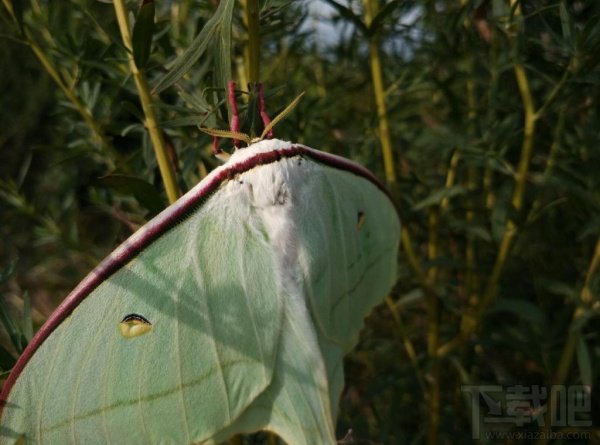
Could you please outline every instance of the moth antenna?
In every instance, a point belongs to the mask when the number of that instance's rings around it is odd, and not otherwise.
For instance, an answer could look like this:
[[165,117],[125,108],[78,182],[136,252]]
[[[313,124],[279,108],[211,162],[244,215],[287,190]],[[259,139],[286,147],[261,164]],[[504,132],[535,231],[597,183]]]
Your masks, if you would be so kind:
[[295,107],[301,99],[306,92],[303,92],[295,98],[284,110],[280,113],[267,125],[265,127],[261,135],[260,139],[263,139],[271,131],[273,127],[290,113]]
[[[259,102],[260,115],[263,123],[263,127],[266,128],[268,127],[271,121],[266,111],[266,105],[264,95],[264,88],[262,84],[259,84],[258,98]],[[269,139],[273,137],[273,130],[271,126],[271,130],[265,135]]]
[[200,127],[200,130],[205,133],[215,137],[224,138],[238,139],[244,142],[250,146],[251,140],[250,136],[244,133],[231,131],[227,130],[214,129],[202,127]]
[[[231,124],[230,128],[232,133],[239,133],[239,125],[240,127],[239,118],[239,113],[237,104],[235,96],[235,83],[232,79],[228,83],[228,97],[229,101],[232,111]],[[239,148],[239,141],[237,138],[233,138],[234,147]]]

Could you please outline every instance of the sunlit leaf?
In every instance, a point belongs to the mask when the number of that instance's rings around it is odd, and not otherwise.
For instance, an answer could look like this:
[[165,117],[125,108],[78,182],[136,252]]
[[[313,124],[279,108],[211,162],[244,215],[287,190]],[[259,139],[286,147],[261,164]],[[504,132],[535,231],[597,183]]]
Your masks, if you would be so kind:
[[232,57],[231,37],[234,1],[222,1],[225,5],[218,28],[213,38],[214,40],[213,50],[215,66],[214,68],[215,72],[214,85],[226,92],[227,84],[232,78],[231,67]]
[[154,87],[152,92],[157,93],[171,86],[184,76],[204,53],[221,26],[222,26],[224,21],[230,20],[232,8],[234,4],[234,0],[222,0],[219,5],[213,17],[209,20],[184,53],[177,58],[168,73],[161,77]]

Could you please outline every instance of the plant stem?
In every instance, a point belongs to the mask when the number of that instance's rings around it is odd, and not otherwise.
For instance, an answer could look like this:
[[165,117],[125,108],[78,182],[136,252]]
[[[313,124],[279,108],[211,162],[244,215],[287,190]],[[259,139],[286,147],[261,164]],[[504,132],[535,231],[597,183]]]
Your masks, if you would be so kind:
[[[440,315],[439,300],[436,294],[428,294],[428,320],[427,347],[430,370],[430,385],[428,397],[429,407],[428,412],[429,416],[427,444],[434,445],[438,443],[439,426],[440,420],[439,414],[440,408],[440,361],[437,354],[439,342],[439,321]],[[429,228],[428,245],[428,260],[433,261],[439,256],[439,208],[435,207],[429,210],[428,221]],[[428,273],[428,281],[431,286],[437,281],[438,273],[438,268],[434,266],[429,268]]]
[[[556,126],[554,130],[552,142],[542,177],[542,181],[548,179],[553,172],[557,157],[560,150],[562,137],[564,132],[565,123],[566,107],[561,107],[558,114]],[[529,224],[532,220],[536,218],[538,210],[542,207],[542,203],[538,195],[534,201],[529,211],[525,224]]]
[[[466,238],[465,258],[466,266],[465,283],[466,295],[470,304],[477,304],[478,294],[476,287],[476,276],[475,272],[476,256],[476,249],[474,235],[467,231]],[[475,123],[476,115],[476,92],[474,79],[474,59],[471,57],[468,64],[468,79],[466,83],[468,111],[468,135],[471,139],[475,137],[476,127]],[[465,217],[468,227],[472,226],[475,218],[474,204],[472,194],[477,189],[477,168],[473,165],[469,165],[467,172],[467,189],[469,193],[468,204]],[[465,20],[464,27],[467,28],[470,26],[470,20]]]
[[[392,184],[396,184],[396,175],[391,140],[387,110],[385,100],[385,90],[383,84],[383,78],[379,45],[379,41],[376,35],[369,38],[369,53],[373,87],[376,101],[379,124],[379,135],[382,151],[385,173],[388,183]],[[377,13],[377,0],[363,0],[365,13],[366,23],[368,27]]]
[[[114,159],[119,159],[120,156],[100,126],[93,117],[89,110],[74,93],[72,88],[68,87],[52,62],[28,30],[24,28],[24,36],[25,40],[44,69],[81,116],[83,120],[90,130],[93,136],[104,148],[111,155],[105,159],[109,169],[114,171],[115,167]],[[16,23],[16,19],[13,6],[11,0],[3,0],[3,4]],[[49,35],[48,31],[44,28],[45,34]]]
[[35,41],[27,30],[25,34],[27,42],[45,70],[58,86],[80,115],[99,143],[113,156],[106,159],[109,169],[113,170],[115,167],[112,157],[118,158],[119,156],[115,149],[91,114],[88,108],[80,101],[71,88],[67,87],[52,63],[45,53]]
[[248,36],[247,44],[245,49],[247,64],[247,78],[250,83],[258,83],[260,80],[260,27],[259,18],[260,10],[258,0],[241,0],[244,10],[244,24],[246,25]]
[[415,373],[417,380],[425,398],[427,398],[427,390],[424,378],[421,373],[415,348],[406,331],[406,329],[401,316],[395,303],[388,295],[385,300],[385,301],[393,317],[397,327],[397,335],[404,348]]
[[[580,293],[581,304],[577,306],[574,312],[567,339],[563,348],[556,372],[552,378],[551,385],[564,385],[568,376],[576,351],[577,345],[580,340],[581,334],[581,326],[579,326],[579,320],[586,315],[586,309],[590,307],[594,300],[591,288],[593,279],[600,266],[600,236],[596,244],[593,256],[587,271],[583,287]],[[554,415],[556,408],[552,395],[552,391],[550,391],[547,404],[548,408],[545,415],[543,431],[538,441],[538,445],[544,445],[548,443],[552,426],[550,421],[555,417]]]
[[143,72],[138,69],[133,58],[132,41],[124,0],[114,0],[113,3],[123,43],[128,52],[127,56],[129,62],[129,66],[137,88],[145,118],[145,125],[149,133],[169,202],[172,203],[181,195],[175,178],[175,174],[173,166],[167,154],[167,149],[163,135],[159,128],[147,81]]
[[11,1],[9,0],[3,0],[3,3],[5,7],[13,19],[16,21],[16,18],[14,13],[14,9]]
[[[538,114],[536,112],[526,72],[523,63],[517,59],[513,63],[513,68],[524,111],[524,131],[519,162],[516,173],[515,184],[511,201],[514,211],[518,213],[522,209],[527,176],[529,172],[529,165],[533,150],[533,144]],[[514,240],[518,229],[512,218],[508,218],[505,224],[504,231],[493,268],[486,287],[474,315],[466,314],[463,318],[459,336],[437,350],[439,355],[447,354],[473,333],[477,329],[486,310],[496,296],[501,275],[508,258]],[[520,7],[516,0],[510,0],[515,12],[513,20],[520,20],[521,12]],[[552,96],[558,93],[551,93]]]
[[[514,69],[524,108],[524,134],[522,143],[521,154],[516,174],[516,181],[511,202],[517,214],[522,208],[527,177],[529,170],[529,165],[533,150],[533,143],[536,125],[536,115],[528,80],[523,65],[519,62],[515,62]],[[517,232],[517,226],[510,217],[506,223],[504,232],[491,276],[489,280],[477,310],[477,322],[481,318],[484,312],[495,297],[501,274],[508,257],[511,246]]]

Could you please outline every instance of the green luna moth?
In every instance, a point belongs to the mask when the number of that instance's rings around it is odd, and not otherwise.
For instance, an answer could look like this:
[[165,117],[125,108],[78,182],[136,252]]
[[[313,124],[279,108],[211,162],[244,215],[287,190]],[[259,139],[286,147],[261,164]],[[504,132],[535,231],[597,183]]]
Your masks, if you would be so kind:
[[274,432],[290,445],[334,445],[338,401],[343,387],[343,357],[356,343],[364,318],[394,285],[400,225],[398,215],[384,188],[370,172],[353,162],[303,146],[277,140],[266,140],[236,151],[227,162],[123,243],[76,287],[33,338],[5,383],[0,396],[0,443],[42,444],[164,444],[219,443],[236,434],[264,430]]

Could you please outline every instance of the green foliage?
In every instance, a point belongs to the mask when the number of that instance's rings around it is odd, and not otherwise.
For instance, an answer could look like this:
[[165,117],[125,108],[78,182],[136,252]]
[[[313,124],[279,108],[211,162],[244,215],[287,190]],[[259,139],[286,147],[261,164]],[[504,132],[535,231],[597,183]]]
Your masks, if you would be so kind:
[[[551,384],[566,366],[566,384],[598,383],[600,350],[597,326],[600,275],[593,261],[600,232],[600,105],[600,6],[597,2],[536,0],[511,6],[504,0],[380,2],[380,13],[367,28],[359,1],[341,2],[322,21],[335,27],[338,40],[329,44],[316,34],[303,2],[261,1],[261,75],[271,116],[282,110],[299,92],[307,92],[295,111],[275,129],[277,136],[350,157],[384,177],[366,40],[375,34],[379,40],[398,183],[392,187],[411,242],[398,262],[400,278],[390,306],[380,306],[370,318],[358,349],[348,358],[338,437],[352,427],[356,443],[423,443],[431,427],[433,389],[439,384],[439,443],[470,441],[471,411],[460,390],[460,384]],[[20,260],[2,290],[13,320],[20,320],[16,301],[28,289],[36,326],[96,262],[154,213],[150,188],[163,190],[111,4],[90,0],[48,1],[13,1],[14,20],[5,5],[0,10],[4,38],[0,53],[5,63],[0,76],[0,118],[3,123],[0,138],[0,262],[5,265],[18,256]],[[184,192],[218,163],[210,155],[210,138],[197,127],[228,128],[225,85],[229,69],[243,91],[246,31],[240,7],[232,1],[210,2],[186,0],[156,3],[156,21],[144,71],[155,91],[154,102]],[[136,182],[108,186],[97,178],[122,174]],[[440,358],[428,353],[428,339],[436,329]],[[15,354],[7,333],[2,350]],[[523,163],[528,132],[532,123],[529,154]],[[128,2],[132,15],[137,16],[141,4]],[[417,268],[406,250],[412,247]],[[225,59],[231,44],[231,66]],[[231,43],[226,31],[232,22]]]
[[143,3],[136,18],[132,36],[132,42],[134,58],[135,63],[138,69],[143,69],[147,62],[150,55],[154,26],[155,6],[153,1],[149,1]]

